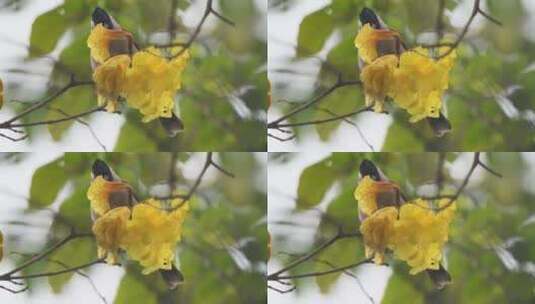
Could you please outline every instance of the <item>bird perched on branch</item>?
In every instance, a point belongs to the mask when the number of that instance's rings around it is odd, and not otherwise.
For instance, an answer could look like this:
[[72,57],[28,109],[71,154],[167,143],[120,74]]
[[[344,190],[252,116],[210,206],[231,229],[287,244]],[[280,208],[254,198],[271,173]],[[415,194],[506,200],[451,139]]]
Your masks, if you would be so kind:
[[[425,53],[419,54],[412,60],[407,57],[407,61],[411,61],[412,66],[408,66],[403,73],[403,56],[408,50],[399,33],[390,29],[374,11],[366,7],[361,12],[359,17],[362,28],[354,43],[359,50],[359,65],[362,72],[361,76],[366,93],[367,105],[375,105],[376,112],[382,112],[384,100],[388,96],[401,106],[409,111],[413,116],[413,122],[425,117],[437,137],[441,137],[451,131],[451,125],[449,121],[443,114],[440,108],[440,96],[447,86],[447,73],[451,67],[450,60],[446,61],[442,64],[426,57]],[[408,71],[409,68],[414,68],[414,63],[429,66],[427,75],[416,75],[415,71]],[[425,92],[417,91],[419,84],[431,80],[436,81],[432,84],[426,83],[426,90],[431,86],[434,90]],[[410,79],[417,83],[411,84]]]
[[[93,49],[91,53],[91,66],[94,72],[106,60],[115,56],[123,55],[127,55],[131,57],[140,50],[135,42],[132,34],[120,26],[114,18],[103,9],[97,6],[92,13],[91,26],[93,30],[97,25],[102,25],[106,30],[106,35],[105,39],[100,39],[98,43],[105,44]],[[181,119],[171,110],[169,117],[159,117],[159,121],[166,131],[167,135],[171,137],[175,136],[184,129],[184,125]],[[102,93],[107,90],[101,90],[101,94],[114,102],[109,104],[115,107],[107,108],[111,111],[116,111],[115,106],[115,102],[120,96],[117,92],[110,93],[110,92]],[[121,79],[113,81],[113,86],[118,86]],[[117,69],[124,68],[117,64]],[[144,93],[149,95],[149,92]]]
[[[383,254],[386,249],[392,250],[396,256],[407,261],[413,269],[418,268],[413,274],[425,269],[437,289],[441,289],[451,283],[451,277],[440,261],[441,254],[436,252],[435,246],[444,242],[443,235],[439,237],[435,234],[422,239],[412,236],[407,236],[406,233],[427,233],[427,231],[413,231],[404,229],[403,225],[418,226],[421,230],[431,228],[424,225],[447,225],[442,227],[447,231],[448,220],[439,219],[440,215],[428,212],[413,202],[407,202],[397,185],[389,180],[374,163],[368,160],[362,160],[359,170],[361,180],[355,192],[359,205],[359,217],[366,247],[367,255],[371,256],[375,254],[375,261],[382,265],[384,259]],[[402,210],[408,206],[415,206],[426,218],[422,219],[426,224],[422,224],[414,222],[407,222],[403,217],[408,217],[408,210]],[[429,255],[425,253],[427,246],[434,247]],[[410,220],[419,220],[419,217],[410,216]],[[433,263],[428,263],[430,259],[439,260]],[[428,244],[429,240],[434,238],[433,244]],[[448,217],[452,214],[445,213],[443,217]],[[367,186],[360,186],[365,182]],[[408,255],[403,251],[410,251]]]
[[[111,167],[98,158],[92,165],[91,175],[94,182],[98,178],[102,178],[105,182],[105,186],[101,187],[98,196],[107,198],[104,203],[108,204],[102,208],[91,208],[91,216],[93,223],[97,222],[99,219],[112,210],[124,207],[131,211],[136,205],[141,204],[136,197],[131,186],[120,178]],[[159,269],[160,274],[165,281],[169,289],[173,289],[183,282],[184,278],[180,270],[171,262],[169,269]],[[102,229],[107,230],[104,234],[110,234],[109,232],[111,229],[112,239],[118,239],[117,234],[124,233],[123,228],[117,227]],[[124,250],[119,249],[117,253],[121,254],[125,253]],[[99,249],[99,255],[104,254],[103,250]],[[112,265],[119,262],[112,259]],[[97,234],[97,241],[100,239]],[[95,231],[95,225],[93,230]]]

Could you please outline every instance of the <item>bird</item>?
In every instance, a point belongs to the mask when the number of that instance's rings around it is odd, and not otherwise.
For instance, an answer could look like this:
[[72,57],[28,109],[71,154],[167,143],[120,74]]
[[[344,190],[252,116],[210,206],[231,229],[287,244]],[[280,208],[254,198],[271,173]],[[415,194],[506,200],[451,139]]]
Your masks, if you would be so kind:
[[[361,26],[368,24],[376,30],[380,30],[390,34],[385,40],[380,40],[377,44],[377,52],[378,56],[393,55],[399,56],[408,49],[397,33],[389,29],[389,28],[379,16],[371,9],[365,6],[361,11],[359,17]],[[441,137],[451,132],[452,128],[451,124],[440,110],[438,118],[428,117],[427,120],[436,137]],[[360,57],[359,62],[359,66],[361,69],[365,66],[365,62]]]
[[[110,206],[110,209],[121,207],[127,207],[131,209],[133,206],[139,203],[139,201],[133,191],[133,189],[127,182],[123,181],[107,163],[100,159],[96,159],[93,163],[91,170],[91,176],[93,180],[100,176],[105,180],[114,184],[113,188],[112,186],[108,197],[108,202]],[[159,272],[166,283],[169,289],[174,289],[184,282],[184,277],[181,271],[173,264],[170,270],[160,268]],[[99,217],[91,210],[91,218],[93,222]]]
[[[91,29],[100,24],[109,30],[113,30],[114,35],[116,35],[115,39],[111,39],[108,47],[110,55],[111,56],[126,54],[130,56],[139,51],[140,49],[134,40],[133,35],[128,31],[122,28],[116,20],[105,10],[98,6],[96,6],[92,14],[91,21]],[[159,118],[160,123],[165,130],[167,135],[170,137],[175,137],[176,135],[184,130],[184,125],[182,120],[173,112],[170,118],[164,117]],[[91,66],[93,71],[100,65],[91,57]]]
[[[406,201],[398,186],[392,186],[389,188],[384,187],[387,191],[378,192],[377,199],[378,208],[382,208],[386,206],[400,206],[407,202]],[[360,178],[368,177],[375,181],[386,185],[388,184],[392,185],[393,184],[379,168],[371,161],[365,158],[360,164],[359,171]],[[437,289],[442,289],[447,285],[451,284],[452,280],[451,276],[441,263],[439,265],[439,269],[427,269],[426,271],[429,277]],[[362,223],[365,218],[359,210],[359,217]]]

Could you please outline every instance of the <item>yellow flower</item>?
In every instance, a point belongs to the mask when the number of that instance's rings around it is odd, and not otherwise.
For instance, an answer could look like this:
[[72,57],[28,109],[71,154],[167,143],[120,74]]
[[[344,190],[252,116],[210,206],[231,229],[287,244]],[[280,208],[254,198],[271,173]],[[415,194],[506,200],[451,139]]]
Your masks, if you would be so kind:
[[97,176],[92,182],[89,188],[87,193],[87,197],[90,201],[92,210],[97,216],[101,216],[110,210],[109,197],[110,192],[115,191],[119,191],[130,190],[130,188],[127,184],[120,182],[111,182],[106,180],[101,176]]
[[358,202],[359,210],[367,216],[372,215],[377,210],[389,206],[396,206],[398,202],[398,197],[399,189],[397,185],[388,181],[375,181],[368,176],[365,176],[359,183],[354,192],[354,197]]
[[428,50],[418,47],[413,50],[403,53],[400,58],[399,67],[394,70],[393,79],[389,94],[400,107],[406,110],[411,116],[410,122],[416,122],[427,117],[439,118],[439,113],[442,103],[441,99],[444,92],[448,87],[449,79],[449,72],[453,66],[456,55],[454,51],[445,57],[436,61],[430,57]]
[[[129,50],[128,46],[132,44],[132,37],[130,33],[119,29],[107,29],[101,24],[97,24],[92,30],[87,40],[87,44],[90,49],[92,59],[100,64],[103,63],[111,57],[118,54],[110,53],[110,46],[113,45],[116,49]],[[119,53],[125,53],[124,51]]]
[[365,176],[359,183],[354,192],[354,196],[358,203],[358,208],[368,216],[377,210],[376,196],[377,192],[376,182],[368,176]]
[[365,98],[366,106],[374,106],[374,111],[379,113],[384,112],[384,105],[385,99],[392,85],[395,70],[398,63],[398,59],[396,55],[387,55],[378,58],[372,63],[366,66],[362,69],[361,76],[365,92]]
[[357,35],[354,41],[355,46],[359,51],[359,56],[364,62],[369,64],[378,58],[377,43],[383,40],[390,40],[399,36],[397,32],[391,30],[383,29],[375,29],[368,24],[365,24],[361,29]]
[[159,117],[171,117],[174,104],[174,97],[177,91],[180,90],[182,82],[182,73],[189,59],[189,52],[187,51],[169,61],[161,56],[160,51],[152,47],[144,51],[136,53],[133,57],[132,62],[132,67],[127,70],[127,84],[125,88],[125,96],[129,105],[134,108],[138,109],[144,116],[143,121],[148,122]]
[[176,243],[181,240],[182,224],[189,210],[189,206],[186,204],[169,212],[162,209],[162,205],[158,200],[150,199],[133,207],[132,216],[127,225],[126,233],[121,241],[121,246],[127,253],[130,258],[139,262],[144,268],[143,273],[147,274],[159,269],[171,269]]
[[399,213],[399,219],[395,221],[388,247],[393,250],[395,256],[404,261],[411,267],[410,274],[416,274],[426,269],[438,269],[440,261],[442,257],[442,248],[448,239],[449,225],[452,219],[456,204],[452,204],[445,209],[436,213],[430,209],[425,200],[418,199],[401,206]]
[[126,83],[126,73],[131,61],[129,55],[118,55],[111,58],[96,68],[93,75],[97,89],[99,106],[107,105],[107,112],[116,112],[117,110],[119,97],[123,94]]
[[127,207],[120,207],[111,210],[100,217],[94,222],[92,229],[97,241],[98,247],[98,255],[100,259],[106,257],[106,262],[110,264],[118,264],[118,251],[123,237],[126,232],[127,226],[127,222],[130,216],[130,209]]
[[373,257],[375,264],[384,264],[384,253],[387,246],[394,227],[394,223],[398,215],[398,210],[394,207],[387,207],[378,210],[375,212],[361,223],[360,230],[363,236],[365,247],[365,253],[367,258]]

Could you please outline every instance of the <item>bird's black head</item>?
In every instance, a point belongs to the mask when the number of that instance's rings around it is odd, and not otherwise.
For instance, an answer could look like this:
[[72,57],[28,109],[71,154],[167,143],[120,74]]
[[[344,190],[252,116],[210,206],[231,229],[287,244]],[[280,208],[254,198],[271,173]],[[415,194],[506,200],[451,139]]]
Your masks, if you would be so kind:
[[377,168],[374,164],[374,163],[366,159],[361,162],[359,170],[360,170],[360,175],[363,177],[368,176],[374,180],[376,181],[380,181],[381,180],[381,176],[378,169]]
[[108,181],[112,181],[113,179],[113,174],[111,171],[110,167],[103,161],[99,159],[96,159],[93,164],[92,169],[92,173],[94,178],[101,176],[106,180]]
[[95,26],[99,24],[101,24],[105,27],[109,29],[113,29],[113,23],[110,16],[109,15],[105,10],[97,6],[94,10],[92,14],[92,20]]
[[364,7],[361,12],[359,17],[362,25],[369,24],[374,28],[376,29],[380,29],[381,28],[381,24],[376,14],[372,9],[365,7]]

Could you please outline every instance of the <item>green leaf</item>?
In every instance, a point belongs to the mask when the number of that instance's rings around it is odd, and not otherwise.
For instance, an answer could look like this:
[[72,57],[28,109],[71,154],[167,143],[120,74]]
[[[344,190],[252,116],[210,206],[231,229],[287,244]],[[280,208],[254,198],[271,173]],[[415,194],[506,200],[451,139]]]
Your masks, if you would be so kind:
[[[337,89],[331,94],[323,100],[314,117],[315,120],[320,120],[332,118],[336,116],[342,115],[356,111],[362,103],[362,95],[359,89],[352,86]],[[340,119],[328,123],[316,124],[316,129],[321,140],[327,141],[343,122],[344,121]],[[351,117],[347,118],[351,120]]]
[[63,6],[60,6],[37,17],[33,23],[30,38],[30,56],[33,57],[44,55],[53,51],[58,41],[66,30],[67,22],[61,12],[63,11]]
[[145,132],[136,125],[127,121],[122,127],[114,151],[144,152],[156,151],[157,147],[153,140],[147,136]]
[[78,38],[74,41],[62,51],[59,57],[59,63],[63,68],[67,68],[77,75],[77,79],[90,79],[92,75],[90,63],[83,59],[89,58],[90,54],[90,51],[87,45],[87,38],[89,31],[80,33]]
[[[80,239],[73,240],[62,246],[53,254],[51,256],[46,268],[45,272],[51,272],[58,271],[77,266],[89,263],[96,258],[95,256],[96,250],[94,246],[93,240],[86,238]],[[63,274],[48,277],[48,281],[54,293],[60,293],[65,285],[68,283],[75,273],[76,272],[68,272]]]
[[46,207],[53,203],[58,193],[63,187],[67,180],[67,178],[62,163],[62,159],[57,159],[37,169],[33,175],[30,190],[30,207],[35,208],[41,208]]
[[409,282],[407,282],[405,278],[395,272],[390,278],[381,303],[384,304],[395,304],[399,303],[405,299],[410,299],[410,302],[414,304],[424,303],[424,296]]
[[[316,263],[315,271],[319,272],[331,270],[331,269],[350,265],[359,262],[363,257],[362,243],[357,239],[352,238],[346,239],[339,240],[335,243],[327,248],[322,253],[318,255],[318,260]],[[343,273],[344,272],[335,272],[335,273],[316,277],[316,282],[320,290],[320,292],[324,294],[329,292],[332,287]]]
[[330,203],[328,207],[326,212],[328,216],[329,220],[326,220],[326,224],[334,220],[338,224],[346,231],[354,231],[358,229],[358,212],[357,203],[353,195],[354,189],[347,187],[343,192]]
[[59,210],[59,214],[62,221],[66,222],[73,227],[78,231],[90,231],[91,227],[90,212],[90,205],[86,195],[88,189],[84,188],[79,188],[66,200],[62,204]]
[[327,12],[326,7],[305,17],[301,23],[299,29],[297,50],[298,56],[310,56],[320,51],[329,37],[332,33],[334,29],[334,23],[331,16]]
[[150,304],[157,304],[158,302],[156,293],[150,289],[131,273],[127,272],[123,277],[120,283],[115,300],[114,299],[114,304],[133,304],[137,303]]
[[336,178],[336,171],[333,167],[329,157],[305,169],[302,173],[299,180],[297,208],[306,209],[314,207],[320,203],[326,193],[332,186]]
[[354,44],[354,37],[348,37],[343,40],[330,51],[327,56],[327,63],[330,69],[336,69],[336,71],[341,72],[344,80],[358,79],[358,61],[357,50]]
[[[88,86],[80,86],[71,88],[63,94],[54,100],[51,104],[51,108],[46,116],[46,120],[53,120],[65,118],[65,117],[81,113],[90,109],[92,105],[96,106],[96,99],[92,87]],[[52,138],[56,141],[60,140],[65,133],[74,123],[75,119],[71,119],[64,122],[56,123],[47,125]],[[80,118],[84,120],[84,117]]]
[[424,145],[411,131],[397,123],[393,123],[389,128],[382,150],[386,152],[387,151],[397,152],[408,151],[413,152],[424,151]]

